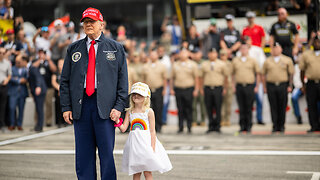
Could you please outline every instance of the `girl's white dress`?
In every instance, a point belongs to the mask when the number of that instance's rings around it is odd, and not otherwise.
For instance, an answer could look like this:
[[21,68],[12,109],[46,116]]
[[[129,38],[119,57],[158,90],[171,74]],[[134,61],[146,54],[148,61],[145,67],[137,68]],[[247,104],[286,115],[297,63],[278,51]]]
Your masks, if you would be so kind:
[[145,171],[158,171],[162,173],[166,172],[172,169],[172,165],[170,161],[164,148],[158,139],[156,137],[155,152],[153,150],[151,144],[151,138],[149,126],[148,115],[149,109],[142,113],[129,113],[129,119],[131,124],[130,131],[129,135],[124,148],[123,154],[122,167],[122,171],[126,172],[130,175]]

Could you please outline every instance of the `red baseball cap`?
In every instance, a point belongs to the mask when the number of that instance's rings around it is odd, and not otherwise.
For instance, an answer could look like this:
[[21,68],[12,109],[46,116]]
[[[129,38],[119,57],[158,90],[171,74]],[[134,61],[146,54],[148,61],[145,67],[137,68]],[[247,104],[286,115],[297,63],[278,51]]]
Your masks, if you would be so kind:
[[6,35],[13,34],[14,34],[14,30],[13,29],[9,29],[6,31]]
[[81,22],[82,22],[84,18],[90,18],[96,21],[99,20],[99,21],[103,21],[103,17],[99,10],[94,8],[90,8],[92,7],[88,8],[82,13],[82,17],[80,21]]

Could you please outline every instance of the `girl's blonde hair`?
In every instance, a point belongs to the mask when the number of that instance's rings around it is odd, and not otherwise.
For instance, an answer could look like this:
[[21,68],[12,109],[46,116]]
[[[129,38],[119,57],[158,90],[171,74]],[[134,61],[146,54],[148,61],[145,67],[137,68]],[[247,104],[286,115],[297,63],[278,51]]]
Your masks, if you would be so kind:
[[[129,97],[129,108],[126,108],[125,111],[127,111],[131,112],[134,107],[135,109],[135,104],[132,99],[132,93]],[[150,97],[145,97],[143,105],[143,109],[146,110],[150,108]]]

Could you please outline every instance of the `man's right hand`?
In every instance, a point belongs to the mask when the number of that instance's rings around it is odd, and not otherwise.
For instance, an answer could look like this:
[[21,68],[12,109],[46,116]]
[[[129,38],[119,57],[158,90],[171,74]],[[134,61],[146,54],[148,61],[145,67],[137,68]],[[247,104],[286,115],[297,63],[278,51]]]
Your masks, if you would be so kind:
[[72,113],[72,111],[67,111],[63,113],[63,117],[65,121],[66,122],[71,125],[73,123],[71,121],[73,120]]

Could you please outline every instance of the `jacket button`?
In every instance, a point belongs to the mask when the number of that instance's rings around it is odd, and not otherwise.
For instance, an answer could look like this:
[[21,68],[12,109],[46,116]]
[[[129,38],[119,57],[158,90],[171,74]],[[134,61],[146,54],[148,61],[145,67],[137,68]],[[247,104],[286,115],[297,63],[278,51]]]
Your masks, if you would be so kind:
[[79,102],[79,104],[82,104],[82,99],[80,99]]

